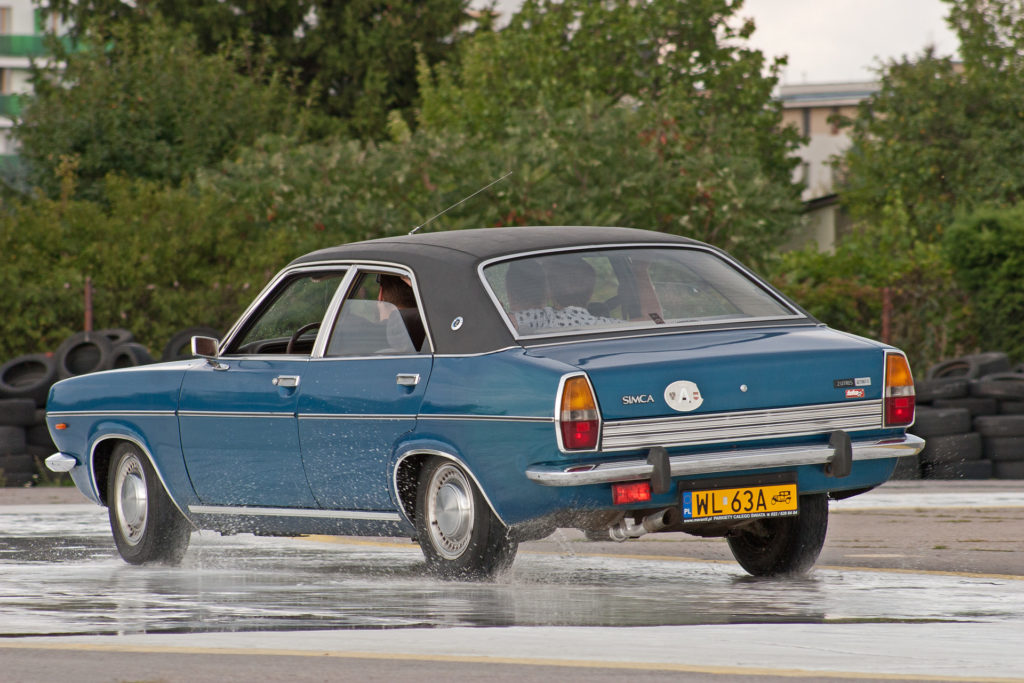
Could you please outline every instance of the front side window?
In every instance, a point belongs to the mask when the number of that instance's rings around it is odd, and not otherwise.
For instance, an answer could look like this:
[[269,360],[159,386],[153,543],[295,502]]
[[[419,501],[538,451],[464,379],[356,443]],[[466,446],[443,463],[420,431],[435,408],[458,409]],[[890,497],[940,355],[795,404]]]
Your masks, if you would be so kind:
[[336,271],[325,273],[306,273],[294,275],[282,281],[264,302],[231,344],[227,354],[310,354],[320,325],[335,293],[345,273]]
[[483,271],[487,284],[512,327],[522,336],[698,324],[714,322],[793,317],[801,315],[732,264],[712,253],[693,249],[620,248],[532,256],[489,264]]

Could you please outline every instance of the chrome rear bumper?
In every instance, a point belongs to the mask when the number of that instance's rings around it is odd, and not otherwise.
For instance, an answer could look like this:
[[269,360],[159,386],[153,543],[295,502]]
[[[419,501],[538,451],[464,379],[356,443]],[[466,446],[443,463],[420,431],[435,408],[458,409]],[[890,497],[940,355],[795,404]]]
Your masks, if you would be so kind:
[[[836,450],[826,443],[813,445],[731,450],[671,456],[669,462],[672,477],[811,465],[824,465],[830,463],[836,455]],[[594,464],[548,465],[533,466],[526,470],[526,477],[539,484],[558,487],[577,486],[649,479],[655,468],[645,458]],[[898,437],[852,441],[852,456],[854,462],[916,455],[925,445],[924,440],[911,433]]]

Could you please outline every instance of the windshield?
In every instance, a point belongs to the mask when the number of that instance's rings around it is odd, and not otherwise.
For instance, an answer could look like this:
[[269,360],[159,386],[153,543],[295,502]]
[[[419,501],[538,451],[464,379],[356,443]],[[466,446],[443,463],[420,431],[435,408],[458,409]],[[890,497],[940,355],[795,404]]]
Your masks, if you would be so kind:
[[740,269],[713,253],[694,249],[620,248],[540,255],[492,263],[483,269],[485,279],[510,324],[520,336],[546,335],[571,332],[666,326],[801,316]]

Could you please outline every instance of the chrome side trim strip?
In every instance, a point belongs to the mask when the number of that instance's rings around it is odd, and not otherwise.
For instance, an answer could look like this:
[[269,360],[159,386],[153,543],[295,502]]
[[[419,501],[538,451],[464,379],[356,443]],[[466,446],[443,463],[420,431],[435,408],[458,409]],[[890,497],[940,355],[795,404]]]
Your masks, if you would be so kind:
[[294,418],[296,414],[289,412],[267,412],[263,413],[259,412],[211,411],[178,411],[178,417],[206,417],[229,418]]
[[390,420],[394,421],[407,420],[414,420],[418,417],[414,414],[322,414],[304,413],[297,416],[299,420],[321,420],[344,421],[375,420]]
[[602,451],[629,450],[654,446],[672,447],[700,445],[779,437],[792,437],[825,434],[838,430],[853,431],[877,429],[882,426],[882,400],[870,400],[847,404],[835,403],[773,409],[647,419],[608,421],[602,425]]
[[[808,465],[821,465],[830,462],[836,453],[827,443],[801,446],[732,450],[674,456],[670,458],[670,470],[673,477]],[[585,464],[533,466],[526,470],[526,477],[540,485],[560,487],[600,484],[648,479],[652,476],[653,468],[645,459],[633,459],[624,461],[599,463],[586,470],[579,469]],[[924,440],[910,433],[901,437],[852,442],[853,460],[858,461],[903,457],[917,454],[924,446]]]
[[190,505],[189,510],[192,514],[203,515],[248,516],[281,517],[302,517],[332,519],[362,520],[377,521],[400,521],[400,515],[395,512],[376,512],[352,510],[333,510],[282,508],[270,508],[237,506]]
[[98,417],[127,416],[135,417],[140,416],[174,416],[176,413],[172,410],[84,410],[82,411],[55,411],[46,413],[48,417],[73,417],[94,416]]
[[416,417],[420,420],[463,421],[488,421],[511,422],[522,422],[551,423],[555,421],[554,416],[520,416],[496,415],[424,414],[420,414]]

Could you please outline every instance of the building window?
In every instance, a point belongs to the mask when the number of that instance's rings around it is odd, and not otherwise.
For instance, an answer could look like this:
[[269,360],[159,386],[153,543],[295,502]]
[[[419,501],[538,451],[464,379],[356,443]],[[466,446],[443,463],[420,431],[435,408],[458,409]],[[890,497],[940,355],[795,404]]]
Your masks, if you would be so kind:
[[802,126],[802,135],[805,137],[809,137],[811,132],[811,108],[803,108],[802,113],[803,117]]
[[830,130],[832,135],[839,135],[839,125],[840,111],[839,107],[832,107],[830,112],[829,121],[831,126]]

